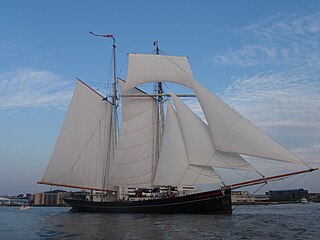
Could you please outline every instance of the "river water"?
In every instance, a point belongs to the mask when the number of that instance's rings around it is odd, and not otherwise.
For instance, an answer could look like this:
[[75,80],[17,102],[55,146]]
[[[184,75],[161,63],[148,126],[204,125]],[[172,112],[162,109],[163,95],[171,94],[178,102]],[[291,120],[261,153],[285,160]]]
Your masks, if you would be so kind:
[[68,208],[40,207],[34,207],[30,210],[23,211],[16,207],[0,207],[0,239],[33,239],[31,240],[41,239],[150,239],[154,240],[159,239],[316,239],[320,239],[320,203],[311,203],[309,204],[289,204],[250,206],[237,206],[232,215],[161,215],[139,214],[104,214],[82,213],[70,213]]

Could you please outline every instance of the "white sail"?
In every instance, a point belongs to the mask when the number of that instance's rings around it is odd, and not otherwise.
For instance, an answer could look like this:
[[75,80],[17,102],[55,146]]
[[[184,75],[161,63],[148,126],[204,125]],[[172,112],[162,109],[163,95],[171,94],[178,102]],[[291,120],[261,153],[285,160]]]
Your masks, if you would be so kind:
[[82,82],[78,81],[66,118],[52,155],[42,180],[43,183],[81,188],[104,189],[105,179],[106,179],[107,153],[108,148],[111,143],[109,139],[110,134],[110,125],[112,106],[108,101],[102,101],[103,97]]
[[210,183],[211,184],[216,183],[220,183],[221,181],[219,177],[214,171],[212,167],[201,166],[193,165],[189,165],[179,185],[184,186],[190,186],[198,184],[206,184]]
[[177,83],[183,85],[187,87],[191,87],[188,79],[193,78],[192,74],[187,57],[169,56],[162,55],[140,54],[129,54],[128,70],[127,74],[126,85],[124,91],[125,91],[136,86],[150,82],[162,82],[167,81]]
[[[137,186],[142,187],[151,187],[152,178],[152,168],[155,156],[154,142],[157,123],[156,101],[150,97],[143,98],[141,97],[124,97],[122,100],[122,125],[118,143],[116,147],[114,159],[111,164],[110,173],[109,184],[116,186],[126,186],[133,187]],[[135,88],[127,91],[126,94],[143,94],[143,92]],[[121,88],[124,89],[124,82],[119,81]]]
[[299,159],[279,144],[274,141],[259,129],[213,94],[202,86],[196,81],[192,79],[191,82],[194,90],[198,98],[208,123],[214,142],[216,149],[226,152],[243,154],[246,155],[287,162],[299,164],[303,164]]
[[185,142],[186,148],[188,154],[188,158],[189,164],[200,165],[198,166],[219,167],[244,170],[249,171],[255,171],[255,169],[245,160],[238,154],[234,153],[226,153],[218,151],[215,148],[210,131],[207,124],[202,121],[192,110],[177,97],[174,93],[170,91],[170,93],[175,105],[183,137]]
[[200,183],[213,183],[220,182],[219,177],[215,173],[211,167],[200,166],[196,166],[189,164],[188,159],[188,155],[186,150],[186,146],[181,131],[177,115],[171,104],[168,103],[167,108],[167,114],[161,148],[160,151],[160,155],[154,182],[154,185],[169,185],[173,186],[186,185],[192,185]]
[[177,116],[172,106],[169,103],[167,106],[167,111],[162,143],[160,150],[160,154],[156,174],[155,173],[154,185],[165,185],[178,186],[183,178],[188,168],[188,159],[183,139],[178,121]]

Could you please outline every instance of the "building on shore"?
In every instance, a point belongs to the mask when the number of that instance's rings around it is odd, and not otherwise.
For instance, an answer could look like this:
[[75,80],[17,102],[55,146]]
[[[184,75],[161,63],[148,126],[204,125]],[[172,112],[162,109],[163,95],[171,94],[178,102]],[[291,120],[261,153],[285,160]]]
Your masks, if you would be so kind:
[[63,198],[64,197],[68,194],[66,191],[58,190],[55,190],[46,192],[40,193],[36,193],[34,196],[34,205],[47,206],[60,206],[65,205]]
[[232,191],[231,195],[231,199],[232,203],[237,204],[251,204],[255,202],[255,198],[247,191]]
[[9,205],[10,203],[10,198],[6,197],[0,197],[0,205]]
[[254,195],[255,201],[257,203],[264,203],[269,201],[269,196],[267,192],[266,194],[262,194]]
[[299,201],[303,198],[305,198],[309,201],[308,190],[300,189],[293,189],[291,190],[277,190],[269,191],[269,201],[274,202],[301,202]]
[[304,198],[309,201],[318,202],[320,202],[320,194],[315,193],[311,194],[308,194],[308,190],[300,189],[292,189],[290,190],[274,190],[267,192],[264,194],[256,195],[252,196],[249,192],[245,191],[232,191],[231,198],[232,203],[235,204],[248,204],[279,203],[287,203],[300,202],[302,198]]
[[28,198],[27,198],[22,195],[23,196],[18,195],[20,196],[8,197],[0,197],[0,205],[10,206],[11,205],[28,205],[29,203],[29,202]]
[[309,193],[309,201],[312,202],[320,202],[320,193]]

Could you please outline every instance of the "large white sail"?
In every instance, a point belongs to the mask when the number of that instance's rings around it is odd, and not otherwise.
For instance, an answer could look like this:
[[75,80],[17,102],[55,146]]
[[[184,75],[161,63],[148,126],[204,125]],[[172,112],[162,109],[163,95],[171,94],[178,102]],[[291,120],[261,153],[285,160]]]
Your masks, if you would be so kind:
[[299,164],[303,164],[299,159],[279,144],[274,141],[259,129],[238,113],[209,91],[202,86],[195,80],[191,79],[192,86],[198,98],[208,123],[216,149],[226,152],[243,154],[246,155],[287,162]]
[[110,127],[112,105],[107,101],[101,100],[104,98],[82,82],[78,81],[66,118],[52,155],[42,180],[42,183],[80,188],[99,189],[105,189],[105,183],[107,163],[108,158],[107,153],[110,144],[112,143],[109,138],[111,136]]
[[188,168],[188,159],[184,143],[183,138],[178,121],[177,116],[172,106],[168,102],[167,107],[167,111],[162,143],[160,150],[160,154],[156,174],[155,173],[154,185],[165,185],[178,186],[183,178]]
[[177,83],[183,85],[187,87],[191,87],[188,79],[193,78],[189,63],[187,57],[169,56],[162,55],[140,54],[129,54],[128,70],[127,74],[126,85],[124,91],[144,83],[153,82],[163,82],[167,81]]
[[188,155],[186,150],[186,146],[184,140],[181,130],[177,115],[170,103],[168,103],[167,108],[167,114],[161,148],[160,151],[160,155],[154,182],[154,185],[169,185],[173,186],[186,185],[192,185],[202,183],[213,183],[220,182],[219,178],[211,167],[201,166],[196,166],[189,164],[188,159]]
[[[115,150],[115,155],[110,168],[110,173],[109,184],[114,186],[145,187],[151,187],[152,178],[152,171],[155,155],[155,150],[154,145],[157,122],[156,101],[150,97],[122,97],[122,126],[120,131],[119,140]],[[143,92],[135,88],[125,92],[125,94],[144,94]],[[122,90],[124,88],[124,82],[119,81]]]
[[175,105],[182,133],[185,143],[188,157],[189,164],[200,165],[198,166],[218,167],[243,170],[250,171],[255,171],[255,169],[245,160],[238,154],[234,153],[226,153],[216,150],[214,145],[210,131],[208,125],[201,120],[186,104],[184,104],[171,90],[170,93]]

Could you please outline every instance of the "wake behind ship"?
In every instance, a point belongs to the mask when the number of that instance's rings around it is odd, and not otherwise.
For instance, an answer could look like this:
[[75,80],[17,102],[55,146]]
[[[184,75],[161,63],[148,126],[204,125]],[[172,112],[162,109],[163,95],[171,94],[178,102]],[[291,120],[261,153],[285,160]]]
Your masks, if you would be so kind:
[[[129,54],[126,81],[116,77],[116,66],[114,61],[114,74],[113,87],[111,96],[103,96],[82,81],[78,81],[67,115],[48,166],[40,183],[45,184],[89,190],[90,192],[78,193],[64,200],[76,211],[118,213],[232,213],[231,189],[257,184],[262,184],[266,181],[315,170],[277,143],[195,80],[187,57],[161,55],[156,41],[156,54]],[[254,156],[266,161],[270,160],[305,166],[307,170],[267,177],[262,176],[243,156]],[[226,186],[217,169],[229,169],[260,174],[260,178]],[[182,101],[181,97],[197,97],[205,117],[206,123]],[[194,94],[177,94],[164,82],[175,83],[192,90]],[[154,82],[152,93],[147,93],[137,86]],[[215,190],[199,191],[198,186],[204,185],[217,186]],[[115,60],[116,48],[114,35],[96,35],[113,39],[113,52]],[[122,113],[119,119],[119,109]]]

